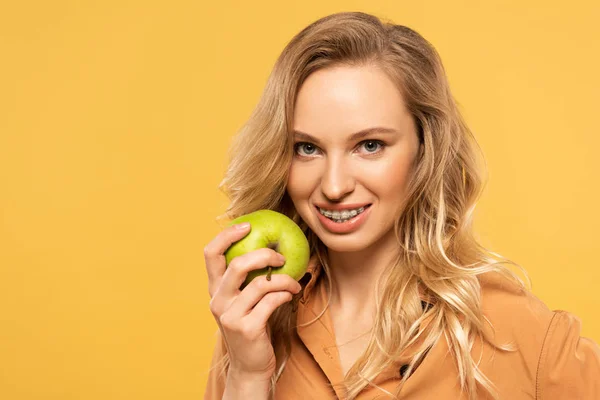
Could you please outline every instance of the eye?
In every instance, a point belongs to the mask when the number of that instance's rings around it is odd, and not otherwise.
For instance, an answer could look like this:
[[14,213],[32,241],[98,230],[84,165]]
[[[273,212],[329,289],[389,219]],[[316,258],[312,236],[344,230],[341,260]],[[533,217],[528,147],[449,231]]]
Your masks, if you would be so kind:
[[314,155],[317,151],[317,147],[313,144],[306,142],[299,142],[294,145],[294,149],[295,153],[301,156],[309,156]]
[[382,150],[384,146],[385,146],[383,142],[376,140],[367,140],[360,143],[361,147],[366,150],[364,151],[367,153],[372,154],[377,153]]

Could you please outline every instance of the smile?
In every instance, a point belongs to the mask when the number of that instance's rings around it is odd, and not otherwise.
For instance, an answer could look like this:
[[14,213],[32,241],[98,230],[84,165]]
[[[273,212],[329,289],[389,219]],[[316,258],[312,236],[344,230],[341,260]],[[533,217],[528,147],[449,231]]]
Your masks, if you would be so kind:
[[315,205],[315,212],[321,224],[327,231],[338,234],[349,234],[358,230],[366,221],[371,211],[371,204],[360,205],[358,204],[347,205],[352,208],[344,208],[344,206],[336,206],[337,210],[322,208]]
[[370,205],[368,205],[357,208],[340,211],[334,210],[329,210],[318,207],[317,208],[320,213],[326,217],[336,222],[341,223],[347,221],[361,213]]

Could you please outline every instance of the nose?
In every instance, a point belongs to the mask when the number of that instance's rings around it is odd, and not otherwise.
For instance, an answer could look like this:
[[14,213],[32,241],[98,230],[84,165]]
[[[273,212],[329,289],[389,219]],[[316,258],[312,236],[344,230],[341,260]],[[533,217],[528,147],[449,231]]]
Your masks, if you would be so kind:
[[329,157],[321,181],[321,190],[324,196],[330,201],[334,202],[343,200],[346,196],[354,191],[355,185],[355,179],[349,164],[347,166],[342,157]]

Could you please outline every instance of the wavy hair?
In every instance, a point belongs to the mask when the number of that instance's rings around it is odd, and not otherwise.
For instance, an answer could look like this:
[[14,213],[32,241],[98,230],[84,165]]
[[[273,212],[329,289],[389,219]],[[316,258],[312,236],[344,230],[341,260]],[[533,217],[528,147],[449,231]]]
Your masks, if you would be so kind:
[[[472,346],[477,337],[502,351],[515,351],[514,344],[495,344],[486,324],[493,328],[482,312],[479,274],[495,272],[515,283],[522,290],[526,285],[513,271],[501,264],[513,264],[527,274],[519,265],[483,247],[473,231],[473,213],[485,183],[486,169],[481,150],[464,120],[452,95],[440,57],[432,45],[413,29],[361,12],[341,12],[326,16],[310,24],[291,39],[277,60],[258,103],[248,120],[235,137],[230,149],[228,167],[219,188],[229,197],[230,203],[223,217],[232,218],[261,209],[271,209],[285,214],[299,224],[309,240],[312,255],[319,257],[331,292],[331,278],[326,247],[301,219],[286,192],[286,184],[293,155],[292,127],[294,106],[298,90],[309,75],[317,70],[334,66],[378,66],[396,83],[416,124],[422,148],[408,186],[403,208],[394,225],[398,247],[397,257],[378,282],[377,313],[368,347],[344,378],[343,387],[349,399],[353,399],[368,385],[374,385],[396,399],[406,380],[438,340],[447,340],[459,373],[460,386],[470,399],[476,399],[482,389],[498,400],[495,386],[482,372],[471,355]],[[293,301],[279,307],[269,318],[268,329],[277,355],[277,369],[271,380],[271,396],[289,357],[296,319]],[[390,394],[372,381],[408,348],[421,342],[412,355],[396,392]],[[421,308],[420,293],[430,300],[431,306],[426,311]],[[221,365],[221,372],[226,373],[229,363],[227,353]],[[418,329],[426,318],[430,320],[427,330]]]

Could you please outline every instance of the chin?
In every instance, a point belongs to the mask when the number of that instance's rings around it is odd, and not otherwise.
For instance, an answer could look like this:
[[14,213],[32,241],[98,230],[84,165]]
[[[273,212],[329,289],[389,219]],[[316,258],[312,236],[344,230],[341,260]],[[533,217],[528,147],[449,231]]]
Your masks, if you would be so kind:
[[371,246],[372,242],[368,240],[362,235],[357,235],[354,237],[346,236],[348,237],[339,237],[333,238],[326,234],[324,235],[320,234],[319,238],[327,248],[331,251],[343,253],[359,252],[366,249]]

